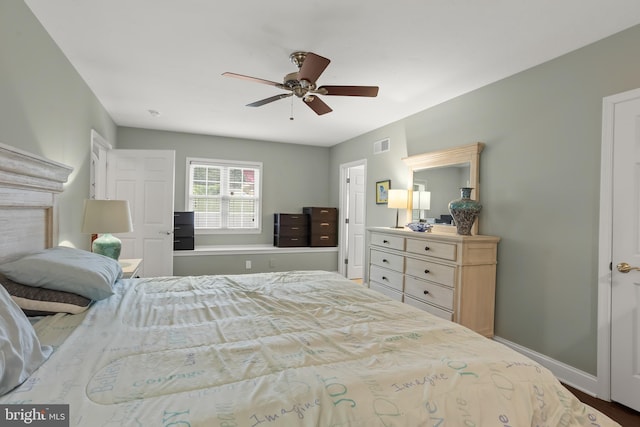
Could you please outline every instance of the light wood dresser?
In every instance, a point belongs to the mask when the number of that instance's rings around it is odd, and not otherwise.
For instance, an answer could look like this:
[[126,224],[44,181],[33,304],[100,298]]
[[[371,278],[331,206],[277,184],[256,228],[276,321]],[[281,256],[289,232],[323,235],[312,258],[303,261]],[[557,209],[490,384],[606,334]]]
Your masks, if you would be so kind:
[[498,237],[478,235],[470,236],[430,232],[418,232],[402,229],[376,227],[368,229],[369,235],[369,270],[368,283],[369,287],[390,297],[426,311],[438,316],[461,324],[487,337],[493,336],[494,326],[495,291]]

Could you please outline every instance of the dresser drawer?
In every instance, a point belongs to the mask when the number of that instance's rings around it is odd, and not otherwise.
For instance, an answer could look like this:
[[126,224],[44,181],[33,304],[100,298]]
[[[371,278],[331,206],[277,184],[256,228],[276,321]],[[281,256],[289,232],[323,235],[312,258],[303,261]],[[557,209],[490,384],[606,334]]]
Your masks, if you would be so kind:
[[194,235],[194,225],[192,224],[174,224],[174,236],[181,237],[193,237]]
[[454,261],[456,260],[456,252],[457,246],[454,244],[434,241],[426,239],[414,239],[408,238],[406,241],[406,251],[412,253]]
[[404,237],[398,236],[393,236],[384,234],[372,233],[371,236],[371,244],[392,249],[400,250],[404,250],[405,241]]
[[409,295],[417,299],[440,306],[449,310],[453,310],[453,288],[439,285],[421,280],[406,275],[404,292]]
[[449,286],[454,286],[455,280],[456,267],[431,262],[407,257],[405,261],[405,273],[412,276]]
[[325,235],[336,234],[337,232],[337,222],[335,221],[330,222],[324,221],[311,221],[310,226],[311,233],[316,233]]
[[381,293],[394,300],[402,302],[403,298],[403,294],[396,290],[383,285],[376,282],[370,282],[369,288],[376,291]]
[[337,222],[338,213],[337,208],[321,207],[303,207],[303,212],[311,217],[312,221],[317,222]]
[[453,320],[453,313],[449,311],[440,308],[423,302],[415,299],[410,296],[405,296],[404,303],[405,303],[414,307],[430,313],[438,317],[451,321]]
[[383,268],[371,264],[370,269],[369,280],[377,282],[402,292],[404,279],[403,274],[399,272]]
[[320,247],[329,246],[327,247],[337,246],[337,234],[318,234],[314,233],[310,235],[310,246],[315,247]]
[[176,250],[194,250],[194,237],[180,237],[174,236],[173,243],[173,249]]
[[299,226],[308,227],[309,219],[308,215],[304,214],[294,214],[274,213],[274,224],[280,225],[291,226]]
[[306,237],[308,234],[308,228],[303,225],[276,225],[274,229],[274,233],[281,236],[296,237]]
[[403,273],[404,269],[404,257],[400,255],[392,254],[385,252],[373,249],[371,249],[370,254],[370,262],[369,263]]
[[309,246],[309,240],[308,236],[292,237],[294,236],[284,236],[274,235],[274,246],[279,247],[304,247]]
[[182,212],[174,212],[174,224],[189,224],[193,225],[194,223],[194,212],[192,211],[186,211]]

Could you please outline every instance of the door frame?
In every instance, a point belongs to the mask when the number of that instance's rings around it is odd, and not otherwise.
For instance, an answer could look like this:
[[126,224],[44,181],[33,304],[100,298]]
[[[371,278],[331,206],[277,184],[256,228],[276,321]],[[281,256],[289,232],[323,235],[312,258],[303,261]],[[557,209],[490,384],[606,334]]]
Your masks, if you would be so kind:
[[112,145],[94,129],[91,129],[90,147],[90,158],[89,199],[102,199],[106,198],[107,183],[106,168],[106,162],[107,152],[113,149]]
[[[364,176],[365,184],[367,181],[367,159],[361,159],[351,162],[340,164],[339,198],[339,221],[338,232],[339,236],[338,255],[338,273],[346,277],[346,269],[345,260],[348,254],[347,250],[348,244],[348,236],[349,228],[346,222],[347,216],[349,212],[348,199],[348,186],[346,181],[348,176],[349,169],[356,167],[363,166],[364,170]],[[365,189],[365,211],[366,209],[366,187]],[[365,217],[366,219],[366,210]]]
[[611,400],[611,329],[612,325],[611,312],[612,273],[611,268],[612,259],[613,213],[613,179],[614,121],[616,104],[640,97],[640,88],[628,91],[603,98],[602,139],[601,150],[600,197],[599,228],[598,275],[597,341],[597,395],[601,400]]

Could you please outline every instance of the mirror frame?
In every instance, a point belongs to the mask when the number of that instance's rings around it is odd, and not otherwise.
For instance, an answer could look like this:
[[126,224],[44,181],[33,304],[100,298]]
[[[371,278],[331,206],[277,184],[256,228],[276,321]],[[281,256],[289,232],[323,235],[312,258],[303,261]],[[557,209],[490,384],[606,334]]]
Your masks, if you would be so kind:
[[[414,172],[426,169],[469,163],[469,187],[473,188],[471,198],[480,202],[479,174],[480,154],[484,147],[484,143],[480,142],[411,156],[402,159],[409,168],[408,187],[409,190],[413,189],[413,178]],[[445,233],[456,233],[456,227],[434,224],[433,231]],[[478,221],[476,220],[473,225],[471,232],[474,235],[479,234],[479,230]],[[407,208],[407,212],[406,223],[412,222],[412,210]],[[409,192],[409,202],[408,206],[413,206],[412,191]]]

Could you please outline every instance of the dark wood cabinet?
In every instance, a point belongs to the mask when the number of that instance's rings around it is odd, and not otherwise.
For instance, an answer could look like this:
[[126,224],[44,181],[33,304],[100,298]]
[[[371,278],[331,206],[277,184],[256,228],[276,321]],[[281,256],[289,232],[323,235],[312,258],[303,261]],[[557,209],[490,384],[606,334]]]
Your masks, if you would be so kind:
[[174,250],[194,250],[194,212],[174,212]]
[[331,246],[337,246],[338,242],[338,212],[337,208],[323,207],[304,207],[302,212],[309,215],[309,230],[310,246],[314,247]]
[[278,213],[274,213],[274,246],[281,247],[290,247],[309,246],[309,216],[303,213],[294,214]]

